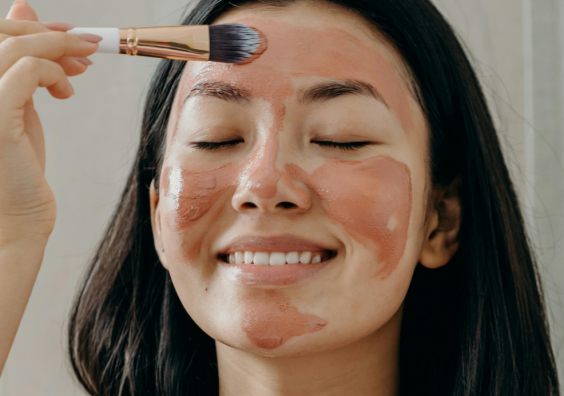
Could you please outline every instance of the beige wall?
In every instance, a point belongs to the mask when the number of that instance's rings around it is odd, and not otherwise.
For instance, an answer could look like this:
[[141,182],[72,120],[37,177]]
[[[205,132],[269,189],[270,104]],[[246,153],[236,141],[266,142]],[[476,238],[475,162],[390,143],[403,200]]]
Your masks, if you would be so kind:
[[[65,333],[68,313],[80,276],[104,229],[122,188],[136,149],[143,98],[157,60],[98,55],[92,58],[96,62],[87,75],[73,78],[76,94],[70,101],[56,101],[39,91],[36,101],[46,133],[48,178],[58,199],[59,215],[43,265],[9,359],[0,382],[0,396],[69,395],[82,394],[72,377],[65,353]],[[564,270],[560,262],[564,254],[559,245],[564,237],[563,142],[559,128],[563,120],[564,88],[561,66],[564,60],[564,29],[557,24],[564,19],[564,4],[558,10],[558,0],[547,0],[541,8],[530,0],[463,1],[459,0],[436,0],[440,7],[455,26],[473,54],[473,60],[493,108],[520,193],[526,201],[528,219],[534,230],[549,299],[556,349],[562,348],[564,315],[560,297],[564,290]],[[46,2],[30,0],[44,20],[69,22],[79,26],[113,26],[176,23],[185,4],[181,0],[151,1],[146,0],[100,1],[53,0]],[[7,13],[10,1],[0,0],[0,12]],[[564,352],[558,355],[561,371],[564,364]],[[553,38],[550,44],[545,43],[547,37]]]

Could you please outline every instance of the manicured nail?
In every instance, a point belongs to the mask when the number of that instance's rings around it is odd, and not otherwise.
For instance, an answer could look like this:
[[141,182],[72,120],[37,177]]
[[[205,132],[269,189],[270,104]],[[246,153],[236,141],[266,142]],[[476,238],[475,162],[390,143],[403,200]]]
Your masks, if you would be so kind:
[[84,65],[89,66],[93,64],[93,63],[90,59],[86,58],[76,58],[73,60],[75,60],[80,63]]
[[77,35],[79,36],[79,37],[86,41],[93,43],[97,43],[104,39],[101,36],[89,33],[82,33]]
[[62,31],[66,31],[71,29],[75,27],[74,26],[70,24],[63,22],[43,22],[42,24],[46,27],[51,30]]

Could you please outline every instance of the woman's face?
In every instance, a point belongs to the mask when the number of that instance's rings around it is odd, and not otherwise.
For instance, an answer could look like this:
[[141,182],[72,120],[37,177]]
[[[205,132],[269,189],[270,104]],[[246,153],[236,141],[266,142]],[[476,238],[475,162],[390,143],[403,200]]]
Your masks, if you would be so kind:
[[184,71],[170,119],[158,200],[152,213],[155,240],[162,263],[170,273],[175,289],[187,312],[204,331],[219,342],[265,356],[303,354],[339,347],[389,328],[399,329],[401,307],[425,238],[425,209],[427,202],[427,131],[423,116],[412,92],[399,55],[359,17],[334,6],[299,2],[284,8],[242,7],[223,15],[216,23],[240,22],[256,27],[265,34],[269,47],[255,62],[239,65],[189,61]]

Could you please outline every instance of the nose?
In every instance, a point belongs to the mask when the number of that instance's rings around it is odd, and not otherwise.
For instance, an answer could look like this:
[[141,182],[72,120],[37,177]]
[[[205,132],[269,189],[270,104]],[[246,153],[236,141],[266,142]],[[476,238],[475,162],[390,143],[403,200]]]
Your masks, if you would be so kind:
[[239,212],[257,211],[263,213],[302,213],[310,209],[311,203],[311,195],[308,188],[303,181],[299,179],[295,173],[283,168],[284,164],[279,159],[278,144],[274,139],[271,139],[254,152],[241,172],[236,189],[232,198],[232,207]]

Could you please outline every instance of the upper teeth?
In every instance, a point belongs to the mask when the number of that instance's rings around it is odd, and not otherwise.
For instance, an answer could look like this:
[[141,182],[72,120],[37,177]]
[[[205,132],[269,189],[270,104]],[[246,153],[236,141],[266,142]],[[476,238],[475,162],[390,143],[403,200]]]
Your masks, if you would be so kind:
[[299,252],[262,252],[240,251],[229,254],[229,263],[234,264],[245,264],[268,265],[300,264],[321,263],[321,253],[314,253],[309,251]]

